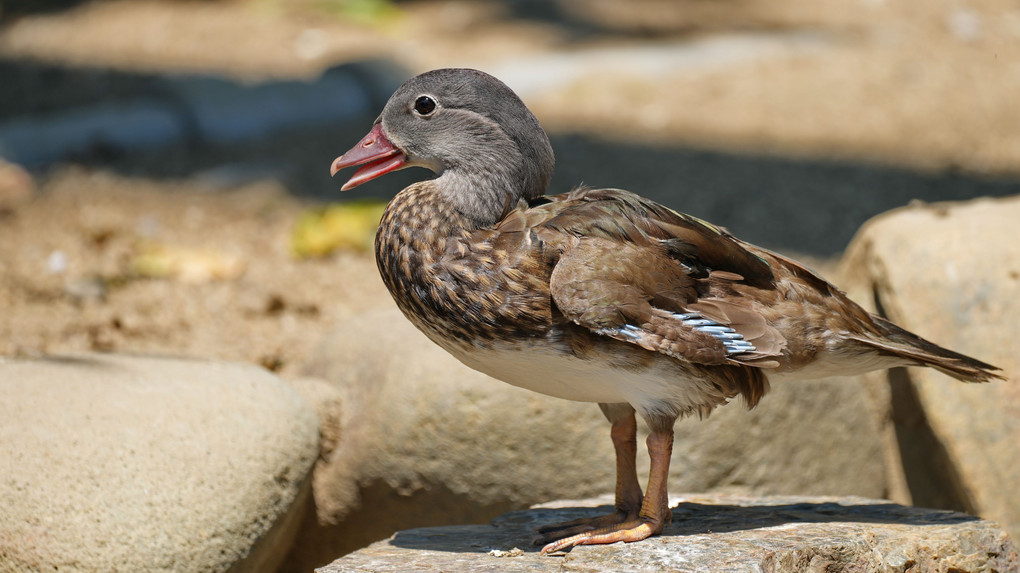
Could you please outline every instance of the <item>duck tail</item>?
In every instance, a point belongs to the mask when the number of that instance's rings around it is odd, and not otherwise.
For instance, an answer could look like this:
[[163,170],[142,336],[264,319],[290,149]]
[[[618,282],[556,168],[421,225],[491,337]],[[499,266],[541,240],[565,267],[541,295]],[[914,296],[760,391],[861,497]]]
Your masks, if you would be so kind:
[[878,339],[869,337],[855,337],[856,340],[885,355],[898,357],[917,365],[931,367],[958,380],[969,383],[981,383],[996,380],[1005,380],[1000,368],[939,346],[920,337],[878,316],[871,316],[874,322],[882,332],[882,337]]

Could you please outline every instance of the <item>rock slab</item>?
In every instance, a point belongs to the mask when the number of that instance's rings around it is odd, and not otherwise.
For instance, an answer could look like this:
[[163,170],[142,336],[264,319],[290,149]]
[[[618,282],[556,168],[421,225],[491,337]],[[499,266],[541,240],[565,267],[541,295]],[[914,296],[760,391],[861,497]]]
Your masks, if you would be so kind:
[[251,365],[135,356],[87,354],[35,359],[0,358],[0,546],[0,571],[260,571],[276,569],[302,520],[291,509],[306,507],[311,467],[318,454],[318,426],[315,414],[290,386],[263,369]]
[[595,572],[599,571],[674,572],[898,571],[1015,571],[1020,569],[1017,547],[1005,532],[990,522],[956,512],[908,507],[864,498],[776,497],[757,498],[719,495],[700,495],[672,498],[673,521],[661,536],[636,543],[577,547],[562,556],[541,556],[530,543],[533,529],[539,525],[605,513],[612,507],[596,507],[610,499],[559,502],[501,516],[490,524],[423,528],[404,531],[317,569],[317,573],[455,572]]

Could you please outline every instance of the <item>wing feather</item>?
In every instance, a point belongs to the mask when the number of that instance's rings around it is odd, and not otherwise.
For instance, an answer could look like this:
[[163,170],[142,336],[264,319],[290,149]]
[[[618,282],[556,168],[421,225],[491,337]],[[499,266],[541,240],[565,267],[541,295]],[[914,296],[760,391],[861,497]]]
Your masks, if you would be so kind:
[[[717,283],[730,282],[772,284],[773,278],[769,264],[722,230],[677,213],[622,190],[578,190],[550,204],[551,217],[534,227],[536,234],[550,242],[558,240],[559,255],[550,277],[550,294],[558,309],[570,320],[593,331],[689,362],[708,365],[739,364],[761,367],[774,367],[779,364],[773,359],[784,347],[784,338],[741,299],[705,298]],[[728,327],[751,346],[722,341],[725,333],[685,323],[679,315],[696,312],[718,327]]]

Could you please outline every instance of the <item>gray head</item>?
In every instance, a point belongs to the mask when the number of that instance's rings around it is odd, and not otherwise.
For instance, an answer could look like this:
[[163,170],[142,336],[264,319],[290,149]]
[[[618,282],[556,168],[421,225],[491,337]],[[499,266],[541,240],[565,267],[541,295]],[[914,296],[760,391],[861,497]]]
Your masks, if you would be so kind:
[[343,188],[348,189],[393,170],[411,166],[426,167],[438,175],[436,182],[453,205],[480,224],[493,224],[503,212],[506,205],[515,205],[519,199],[531,199],[543,195],[553,172],[554,158],[547,136],[534,116],[512,90],[491,75],[472,69],[439,69],[422,74],[407,81],[390,98],[370,133],[350,151],[333,162],[332,173],[348,166],[365,164]]

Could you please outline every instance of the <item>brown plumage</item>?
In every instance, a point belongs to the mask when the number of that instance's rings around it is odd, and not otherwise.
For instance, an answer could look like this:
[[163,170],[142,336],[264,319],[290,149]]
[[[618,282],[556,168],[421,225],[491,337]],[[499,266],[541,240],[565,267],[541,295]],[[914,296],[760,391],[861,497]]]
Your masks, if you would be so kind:
[[[364,165],[343,188],[350,188],[395,169],[416,165],[432,169],[438,177],[411,185],[395,197],[383,215],[376,241],[377,262],[384,282],[405,315],[430,338],[466,364],[512,384],[562,398],[597,402],[613,425],[612,435],[618,458],[617,513],[602,518],[543,528],[537,539],[548,553],[578,544],[637,540],[660,532],[669,518],[665,487],[674,421],[691,413],[705,415],[739,394],[751,408],[764,396],[770,382],[851,374],[901,365],[930,366],[968,383],[998,378],[995,367],[939,347],[863,310],[836,288],[797,262],[738,240],[724,230],[622,190],[581,188],[560,196],[543,196],[552,172],[552,150],[538,122],[511,90],[492,77],[473,70],[437,70],[411,79],[393,95],[370,134],[332,165],[332,173],[347,166]],[[652,467],[647,490],[642,496],[633,467],[634,413],[649,423]]]

